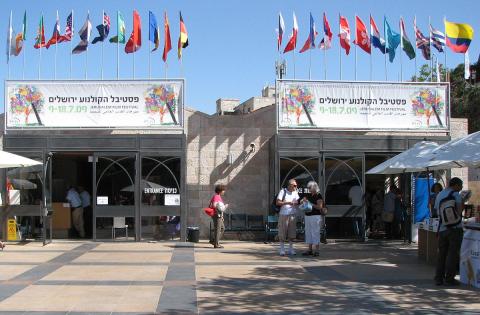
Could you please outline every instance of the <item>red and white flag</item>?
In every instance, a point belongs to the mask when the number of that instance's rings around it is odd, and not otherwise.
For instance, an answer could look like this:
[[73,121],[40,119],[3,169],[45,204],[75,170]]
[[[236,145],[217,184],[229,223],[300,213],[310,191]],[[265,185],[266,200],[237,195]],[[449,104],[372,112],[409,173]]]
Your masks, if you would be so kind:
[[288,42],[284,50],[284,53],[294,50],[296,47],[298,31],[298,27],[297,20],[294,12],[293,15],[293,26],[292,33]]
[[333,35],[333,34],[331,31],[331,29],[325,13],[324,12],[323,16],[324,36],[320,43],[319,48],[325,50],[331,48],[331,43]]
[[349,26],[348,21],[346,17],[340,16],[340,34],[338,35],[340,40],[340,44],[343,49],[345,49],[346,55],[348,55],[350,50],[350,30]]
[[357,16],[356,17],[356,38],[354,43],[364,50],[366,52],[369,54],[371,53],[371,45],[369,36],[365,25],[361,19]]
[[285,28],[283,16],[282,15],[280,11],[279,16],[277,35],[277,49],[279,52],[282,45],[282,41]]

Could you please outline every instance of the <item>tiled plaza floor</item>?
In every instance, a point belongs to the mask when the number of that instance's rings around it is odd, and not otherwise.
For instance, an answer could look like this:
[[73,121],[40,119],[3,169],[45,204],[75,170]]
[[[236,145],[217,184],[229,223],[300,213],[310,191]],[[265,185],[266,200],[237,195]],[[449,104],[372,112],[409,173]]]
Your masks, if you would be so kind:
[[480,313],[480,291],[464,286],[456,287],[434,286],[432,279],[434,268],[418,261],[415,246],[374,241],[363,243],[332,242],[322,246],[320,257],[304,257],[298,254],[306,247],[302,244],[296,244],[298,256],[278,256],[276,244],[240,242],[225,242],[225,249],[213,249],[206,241],[195,244],[170,242],[160,243],[112,243],[58,241],[44,247],[41,243],[9,244],[0,255],[0,314],[197,314],[225,314],[232,313],[263,314],[361,314],[382,313],[423,314]]

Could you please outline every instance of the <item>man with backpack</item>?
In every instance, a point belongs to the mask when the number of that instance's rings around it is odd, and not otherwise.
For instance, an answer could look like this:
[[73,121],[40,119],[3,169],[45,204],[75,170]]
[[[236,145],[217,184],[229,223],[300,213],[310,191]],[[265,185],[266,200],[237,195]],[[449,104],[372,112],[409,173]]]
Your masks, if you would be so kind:
[[435,280],[435,285],[441,285],[445,283],[447,285],[459,285],[459,283],[455,278],[459,262],[460,249],[463,237],[462,217],[463,203],[459,193],[462,189],[463,183],[461,179],[454,177],[449,182],[449,186],[440,192],[435,199],[435,209],[437,209],[440,220],[438,232],[438,253]]
[[281,190],[277,196],[276,206],[280,208],[278,224],[278,236],[280,244],[280,255],[284,257],[285,253],[284,243],[288,240],[289,244],[289,255],[296,255],[295,251],[293,247],[293,241],[296,237],[296,208],[300,198],[297,191],[297,183],[294,179],[290,179],[288,183],[288,187]]

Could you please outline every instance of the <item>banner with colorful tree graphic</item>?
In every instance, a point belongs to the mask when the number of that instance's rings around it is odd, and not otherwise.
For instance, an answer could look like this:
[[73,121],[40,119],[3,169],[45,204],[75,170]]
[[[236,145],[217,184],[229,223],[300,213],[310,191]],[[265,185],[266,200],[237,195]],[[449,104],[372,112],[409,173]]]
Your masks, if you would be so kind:
[[449,130],[449,108],[448,83],[384,83],[309,81],[279,80],[277,84],[277,102],[278,128],[350,129],[379,130]]
[[23,82],[7,81],[5,97],[7,129],[30,128],[171,128],[179,128],[183,126],[183,80],[169,80],[139,81],[39,81]]

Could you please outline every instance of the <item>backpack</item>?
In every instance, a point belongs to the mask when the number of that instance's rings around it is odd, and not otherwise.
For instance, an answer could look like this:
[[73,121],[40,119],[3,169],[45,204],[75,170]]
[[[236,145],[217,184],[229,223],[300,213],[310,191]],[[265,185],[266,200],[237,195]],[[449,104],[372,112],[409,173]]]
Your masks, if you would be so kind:
[[461,215],[457,213],[456,206],[456,200],[453,195],[454,191],[452,191],[448,196],[444,198],[440,201],[439,206],[438,213],[440,218],[440,222],[448,228],[456,225],[461,222]]
[[[277,206],[276,203],[277,199],[277,195],[275,195],[272,201],[271,206],[271,211],[274,213],[279,213],[281,207]],[[286,190],[287,189],[283,188],[284,196],[283,194],[282,203],[285,199],[286,195]]]

